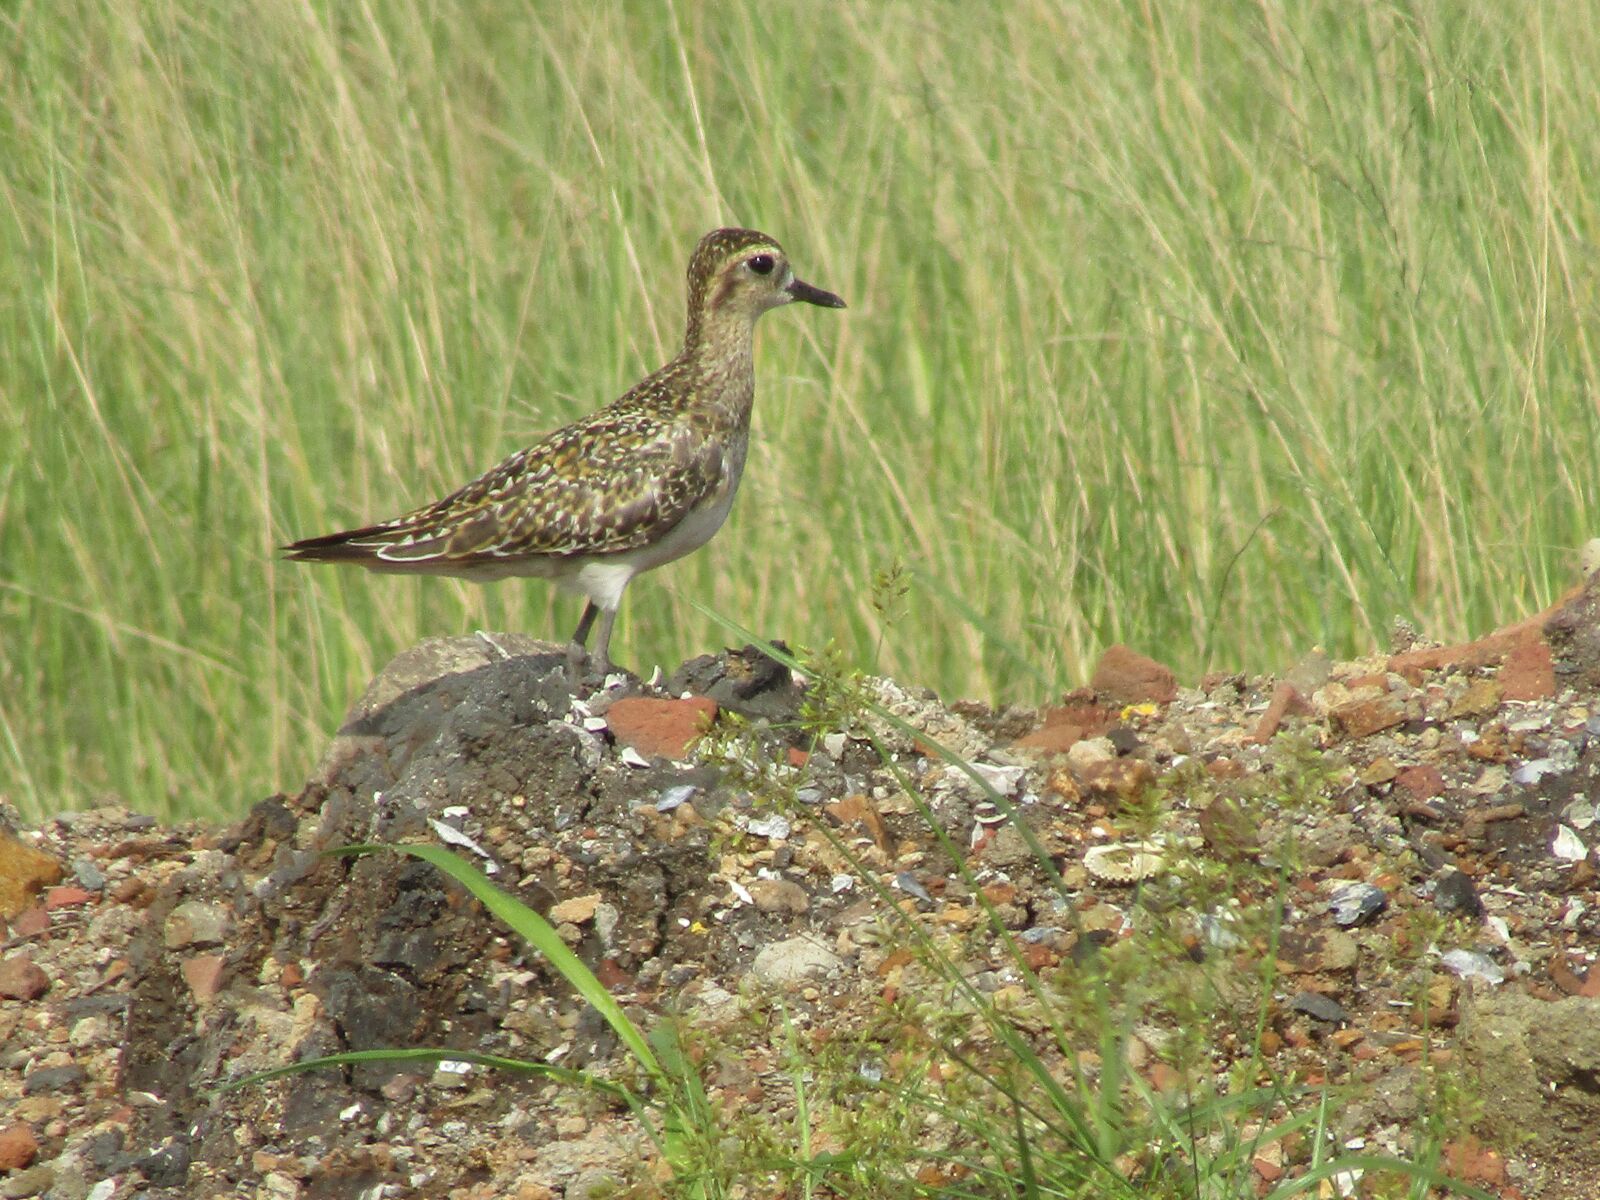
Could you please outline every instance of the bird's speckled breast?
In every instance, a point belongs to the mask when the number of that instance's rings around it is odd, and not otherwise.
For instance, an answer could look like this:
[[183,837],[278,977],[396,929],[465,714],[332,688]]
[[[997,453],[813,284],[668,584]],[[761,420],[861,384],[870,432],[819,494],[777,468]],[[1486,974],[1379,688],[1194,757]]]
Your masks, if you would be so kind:
[[639,571],[649,570],[680,558],[701,547],[713,537],[727,520],[743,473],[749,444],[748,427],[730,436],[724,445],[722,473],[717,485],[670,530],[655,543],[626,553],[630,563]]

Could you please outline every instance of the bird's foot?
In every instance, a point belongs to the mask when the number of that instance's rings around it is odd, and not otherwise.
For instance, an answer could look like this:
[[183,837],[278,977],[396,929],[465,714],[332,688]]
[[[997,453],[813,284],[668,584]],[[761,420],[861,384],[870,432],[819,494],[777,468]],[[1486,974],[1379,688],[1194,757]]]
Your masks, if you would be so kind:
[[591,692],[603,685],[606,678],[612,671],[612,665],[606,656],[591,654],[581,643],[571,642],[567,649],[567,674],[569,683],[575,692]]

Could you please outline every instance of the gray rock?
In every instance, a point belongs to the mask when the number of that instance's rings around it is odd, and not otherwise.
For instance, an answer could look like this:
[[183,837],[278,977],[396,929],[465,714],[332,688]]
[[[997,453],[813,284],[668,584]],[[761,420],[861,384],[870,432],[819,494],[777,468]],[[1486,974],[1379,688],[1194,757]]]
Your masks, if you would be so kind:
[[1481,992],[1463,999],[1459,1034],[1464,1064],[1477,1078],[1479,1094],[1494,1099],[1484,1109],[1483,1122],[1498,1142],[1517,1145],[1535,1162],[1563,1157],[1570,1168],[1582,1168],[1600,1177],[1600,1090],[1594,1082],[1600,1078],[1600,999],[1573,996],[1550,1002],[1522,994]]
[[81,887],[93,891],[102,891],[106,883],[105,875],[92,860],[82,857],[74,859],[71,864],[74,876]]
[[230,914],[220,905],[197,900],[191,900],[178,904],[169,915],[163,927],[164,944],[170,949],[221,945],[227,940],[233,925]]
[[1449,870],[1440,877],[1436,885],[1433,898],[1435,906],[1441,913],[1459,913],[1470,916],[1481,916],[1484,910],[1471,878],[1458,870]]
[[78,1089],[87,1079],[86,1069],[76,1064],[37,1069],[24,1078],[23,1091],[25,1095],[33,1095]]
[[[514,791],[526,782],[519,764],[500,762],[514,742],[503,731],[535,728],[565,716],[572,701],[565,674],[565,651],[553,645],[517,635],[496,633],[490,638],[427,639],[393,659],[349,712],[307,786],[335,791],[342,788],[364,798],[381,791],[396,809],[441,807],[486,786]],[[373,831],[328,829],[327,837],[360,841]],[[379,830],[382,837],[409,830]],[[537,756],[537,749],[519,757],[525,760]]]
[[803,914],[809,908],[810,900],[807,891],[798,884],[786,879],[755,879],[747,886],[758,910],[767,913]]
[[20,1200],[42,1194],[54,1185],[57,1176],[53,1163],[44,1163],[11,1173],[0,1185],[0,1200]]
[[190,1145],[187,1138],[180,1135],[170,1139],[149,1155],[135,1161],[133,1165],[143,1173],[150,1184],[155,1187],[174,1188],[183,1186],[187,1179],[192,1157]]
[[683,998],[684,1011],[693,1025],[710,1028],[734,1019],[743,1011],[743,1003],[739,997],[712,981],[704,981],[684,993]]
[[1036,856],[1023,835],[1015,826],[1009,824],[999,827],[994,837],[984,849],[985,862],[999,870],[1012,870],[1036,864]]
[[1543,631],[1553,654],[1556,670],[1563,686],[1590,689],[1600,688],[1600,571],[1589,576],[1582,592],[1554,613],[1545,623]]
[[[774,721],[792,721],[798,716],[804,695],[788,668],[770,657],[752,643],[739,650],[729,650],[717,655],[705,655],[686,662],[667,681],[666,690],[675,696],[688,692],[709,697],[721,707],[746,717]],[[788,651],[783,641],[774,641],[775,648]]]
[[1402,1065],[1385,1073],[1374,1083],[1371,1104],[1383,1120],[1397,1122],[1413,1122],[1423,1110],[1426,1085],[1421,1072],[1414,1066]]
[[1291,999],[1288,1006],[1291,1010],[1304,1013],[1319,1021],[1330,1023],[1341,1023],[1349,1020],[1349,1013],[1335,1000],[1314,992],[1302,991]]
[[1353,927],[1367,922],[1385,909],[1388,902],[1386,894],[1374,885],[1363,883],[1355,883],[1339,888],[1330,899],[1330,910],[1336,923],[1342,927]]
[[1332,662],[1327,653],[1321,650],[1312,650],[1284,673],[1284,680],[1294,686],[1302,696],[1309,697],[1326,683],[1331,676]]

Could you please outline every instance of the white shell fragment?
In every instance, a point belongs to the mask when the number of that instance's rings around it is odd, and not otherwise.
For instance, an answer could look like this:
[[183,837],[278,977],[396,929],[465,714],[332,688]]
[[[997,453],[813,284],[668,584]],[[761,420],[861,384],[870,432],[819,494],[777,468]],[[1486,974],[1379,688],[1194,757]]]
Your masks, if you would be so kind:
[[743,829],[754,835],[776,840],[782,840],[788,838],[792,830],[792,823],[780,814],[770,814],[765,816],[753,818],[740,817],[737,822]]
[[1528,761],[1516,767],[1511,774],[1512,782],[1522,785],[1535,785],[1546,775],[1559,773],[1561,768],[1553,758],[1545,757]]
[[620,757],[623,764],[636,768],[647,768],[651,765],[648,759],[631,746],[626,746],[622,751]]
[[1224,950],[1233,950],[1245,945],[1247,940],[1236,931],[1242,922],[1238,912],[1224,908],[1201,914],[1197,922],[1202,935],[1208,945]]
[[1019,788],[1024,775],[1024,767],[983,763],[970,763],[970,770],[980,778],[995,792],[1004,797],[1014,796]]
[[1577,862],[1584,860],[1588,854],[1588,848],[1576,832],[1564,823],[1558,826],[1552,845],[1552,852],[1556,857],[1566,861]]
[[1088,873],[1098,881],[1130,884],[1154,877],[1165,869],[1165,860],[1160,846],[1151,842],[1123,842],[1093,846],[1085,852],[1083,864]]
[[901,872],[896,875],[894,882],[894,888],[928,904],[933,903],[933,898],[911,872]]
[[1504,981],[1504,971],[1495,963],[1485,955],[1462,949],[1455,949],[1441,955],[1441,964],[1452,973],[1464,979],[1480,979],[1492,985],[1498,985]]
[[429,825],[441,841],[451,846],[467,849],[484,860],[484,870],[486,874],[493,875],[499,873],[499,867],[490,856],[474,839],[451,826],[433,818],[429,818]]
[[1562,815],[1566,824],[1579,831],[1586,829],[1593,825],[1600,814],[1600,804],[1593,800],[1580,798],[1572,801],[1563,809]]
[[677,785],[662,792],[655,805],[657,812],[669,812],[681,806],[688,801],[697,789],[695,785]]

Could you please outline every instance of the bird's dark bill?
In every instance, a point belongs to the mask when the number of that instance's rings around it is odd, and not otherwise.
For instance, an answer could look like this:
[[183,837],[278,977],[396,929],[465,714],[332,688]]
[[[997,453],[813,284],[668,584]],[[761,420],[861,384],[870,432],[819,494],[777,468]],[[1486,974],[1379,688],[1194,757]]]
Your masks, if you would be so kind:
[[807,302],[818,306],[836,308],[845,308],[846,304],[843,298],[795,278],[788,286],[787,291],[795,300]]

